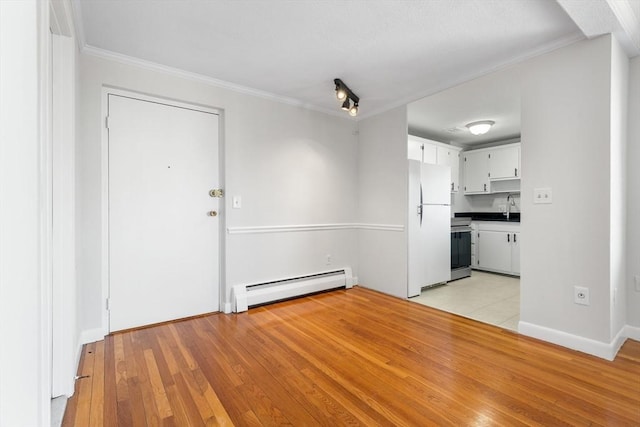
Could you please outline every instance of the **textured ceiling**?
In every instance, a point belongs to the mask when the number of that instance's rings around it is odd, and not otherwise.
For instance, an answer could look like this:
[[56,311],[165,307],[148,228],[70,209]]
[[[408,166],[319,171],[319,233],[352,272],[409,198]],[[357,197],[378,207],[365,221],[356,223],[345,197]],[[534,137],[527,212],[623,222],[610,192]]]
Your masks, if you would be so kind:
[[76,0],[74,4],[83,42],[87,46],[199,74],[235,85],[257,90],[329,112],[336,112],[339,108],[333,92],[333,78],[340,77],[361,99],[361,117],[412,101],[504,66],[583,38],[583,34],[558,4],[552,0],[368,0],[292,0]]
[[[520,96],[521,66],[512,66],[467,82],[408,104],[408,113],[409,133],[415,135],[460,146],[468,146],[519,138],[521,119]],[[482,120],[492,120],[496,123],[486,135],[472,135],[464,126],[469,123]]]

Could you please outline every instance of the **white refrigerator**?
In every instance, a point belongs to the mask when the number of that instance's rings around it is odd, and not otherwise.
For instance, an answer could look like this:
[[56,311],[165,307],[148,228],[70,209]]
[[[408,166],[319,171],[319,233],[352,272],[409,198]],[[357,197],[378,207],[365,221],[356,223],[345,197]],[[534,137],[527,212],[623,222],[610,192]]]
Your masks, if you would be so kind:
[[415,160],[409,160],[409,186],[408,251],[409,255],[408,266],[408,297],[420,295],[421,288],[450,281],[451,275],[451,247],[450,234],[451,208],[450,204],[451,198],[451,171],[449,166],[425,164]]

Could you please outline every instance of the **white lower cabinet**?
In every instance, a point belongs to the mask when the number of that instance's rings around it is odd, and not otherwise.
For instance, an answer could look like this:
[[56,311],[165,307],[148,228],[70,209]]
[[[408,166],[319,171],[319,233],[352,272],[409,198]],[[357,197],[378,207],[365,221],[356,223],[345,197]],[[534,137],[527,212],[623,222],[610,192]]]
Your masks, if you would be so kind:
[[481,223],[477,228],[476,234],[475,251],[475,261],[472,268],[514,275],[520,275],[520,251],[519,247],[520,241],[519,225],[511,224],[501,224]]
[[512,274],[520,276],[520,247],[519,249],[520,241],[520,233],[513,233],[512,247],[511,258],[512,259],[511,268]]

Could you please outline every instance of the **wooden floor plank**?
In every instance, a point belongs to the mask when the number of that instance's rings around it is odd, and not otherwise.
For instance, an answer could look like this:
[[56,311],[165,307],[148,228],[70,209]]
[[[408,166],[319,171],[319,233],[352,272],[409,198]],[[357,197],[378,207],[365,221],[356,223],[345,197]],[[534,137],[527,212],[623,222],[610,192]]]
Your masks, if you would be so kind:
[[259,307],[242,314],[216,314],[110,335],[105,341],[84,346],[78,374],[90,376],[76,382],[76,393],[68,404],[63,426],[116,425],[120,426],[153,425],[175,426],[352,425],[603,425],[629,426],[640,425],[640,342],[627,340],[613,363],[523,336],[516,333],[357,287]]
[[[77,398],[68,399],[63,419],[62,427],[68,427],[76,425],[76,416],[79,398],[78,399],[79,393],[80,382],[76,381],[74,388],[74,395]],[[88,345],[85,345],[81,354],[77,372],[77,376],[80,376],[84,367],[86,355],[86,349]]]
[[104,409],[104,389],[105,391],[104,382],[105,377],[104,373],[105,357],[104,351],[105,343],[104,341],[96,342],[94,360],[94,366],[92,376],[92,391],[91,398],[90,421],[89,425],[98,427],[103,425]]
[[92,378],[95,361],[95,353],[96,343],[90,343],[85,346],[85,356],[83,368],[77,381],[79,381],[78,396],[78,402],[76,412],[75,425],[90,425],[90,421],[92,398],[92,383],[93,379]]

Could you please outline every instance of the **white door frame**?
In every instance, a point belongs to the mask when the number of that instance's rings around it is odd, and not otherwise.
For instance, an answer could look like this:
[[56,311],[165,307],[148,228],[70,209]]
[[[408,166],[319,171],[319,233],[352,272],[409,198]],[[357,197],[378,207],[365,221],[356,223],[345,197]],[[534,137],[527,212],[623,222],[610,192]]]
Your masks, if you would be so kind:
[[[219,116],[219,129],[218,142],[219,158],[218,163],[219,184],[222,189],[225,185],[224,178],[224,121],[223,110],[212,107],[179,101],[171,99],[148,95],[137,92],[105,86],[102,90],[102,117],[101,176],[101,271],[102,303],[102,331],[104,336],[109,335],[109,312],[107,308],[107,301],[109,297],[110,278],[109,273],[109,187],[109,142],[106,124],[108,112],[108,95],[116,95],[182,108],[215,114]],[[224,286],[223,278],[225,277],[224,269],[226,216],[224,207],[225,203],[221,202],[219,209],[219,276],[218,280],[219,286],[219,300],[221,306]]]

